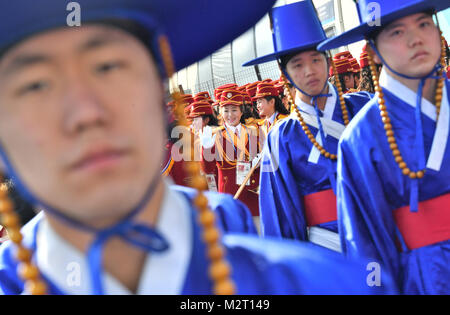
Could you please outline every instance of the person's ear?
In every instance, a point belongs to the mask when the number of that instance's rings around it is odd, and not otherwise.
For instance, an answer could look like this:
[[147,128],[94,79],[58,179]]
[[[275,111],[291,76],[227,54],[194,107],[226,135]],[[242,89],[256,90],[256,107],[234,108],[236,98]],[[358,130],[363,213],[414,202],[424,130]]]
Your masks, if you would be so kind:
[[382,63],[381,60],[378,55],[374,53],[373,56],[373,60],[375,64],[380,64]]
[[382,63],[381,60],[377,54],[375,53],[370,45],[367,45],[366,49],[367,53],[371,56],[375,64],[380,64]]

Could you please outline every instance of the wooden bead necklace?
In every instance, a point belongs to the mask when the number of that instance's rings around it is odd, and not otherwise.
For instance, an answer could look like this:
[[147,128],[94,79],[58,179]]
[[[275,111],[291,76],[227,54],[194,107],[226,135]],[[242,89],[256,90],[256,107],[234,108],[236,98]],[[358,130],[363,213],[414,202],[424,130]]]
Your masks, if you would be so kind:
[[[426,169],[423,169],[415,172],[410,169],[404,160],[397,143],[386,106],[382,89],[379,84],[378,78],[374,75],[373,79],[375,90],[378,94],[378,102],[380,113],[388,143],[396,162],[401,170],[403,175],[408,176],[412,179],[420,179],[424,177]],[[443,88],[445,79],[442,77],[443,71],[443,67],[438,73],[439,78],[437,82],[437,86],[435,96],[435,103],[437,116],[436,121],[438,121],[442,99]],[[441,65],[445,65],[445,45],[444,38],[441,32],[441,54],[440,61]],[[372,73],[376,73],[376,68],[371,54],[368,54],[369,65]],[[370,45],[368,41],[366,45]]]
[[7,230],[9,238],[15,245],[15,258],[19,261],[18,272],[19,277],[24,280],[25,286],[25,292],[32,295],[45,295],[47,292],[47,285],[42,279],[39,270],[36,265],[33,264],[31,251],[23,246],[22,243],[23,237],[20,230],[20,220],[18,216],[15,212],[13,203],[8,194],[8,190],[9,188],[7,183],[3,182],[3,178],[0,174],[0,211],[2,224]]

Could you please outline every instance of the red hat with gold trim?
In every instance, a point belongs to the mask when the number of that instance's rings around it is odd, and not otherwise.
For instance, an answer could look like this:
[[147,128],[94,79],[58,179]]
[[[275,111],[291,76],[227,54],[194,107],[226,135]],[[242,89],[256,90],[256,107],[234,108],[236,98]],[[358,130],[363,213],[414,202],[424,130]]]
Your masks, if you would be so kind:
[[363,68],[368,67],[369,65],[369,59],[368,54],[367,52],[363,52],[362,54],[361,52],[360,59],[360,67]]
[[363,68],[368,67],[369,65],[369,59],[367,49],[367,44],[365,44],[360,55],[360,67]]
[[258,84],[263,83],[260,81],[258,81],[247,85],[246,90],[246,91],[250,98],[253,98],[255,96],[257,89]]
[[350,72],[353,72],[353,69],[348,59],[340,59],[336,61],[334,61],[336,68],[337,74],[342,74]]
[[265,82],[258,84],[257,89],[257,91],[255,95],[252,99],[253,101],[257,101],[255,100],[262,98],[269,96],[279,96],[279,92],[278,88],[275,87],[274,84],[270,83],[263,83]]
[[222,93],[220,101],[220,107],[230,105],[239,106],[243,105],[244,99],[243,94],[235,89],[225,89]]
[[346,59],[353,58],[352,54],[348,51],[342,51],[344,52],[340,52],[334,55],[333,60],[335,61],[341,59]]
[[204,100],[202,101],[198,101],[191,104],[189,118],[193,119],[194,118],[213,114],[213,110],[211,105],[208,100]]
[[246,85],[238,86],[236,89],[236,90],[246,93],[246,88],[248,84],[244,84]]
[[275,89],[276,87],[277,89],[279,94],[285,93],[284,92],[284,84],[282,80],[280,78],[279,80],[273,81]]
[[214,97],[216,101],[216,102],[220,102],[222,93],[225,89],[235,89],[239,86],[237,84],[231,83],[232,84],[228,84],[217,87],[214,92]]
[[245,103],[250,104],[252,103],[251,99],[247,93],[246,90],[246,86],[248,85],[246,85],[239,88],[242,88],[238,90],[242,95],[243,99]]
[[353,70],[353,72],[357,73],[360,72],[361,68],[356,59],[354,58],[350,58],[349,61],[351,66]]
[[[333,61],[336,67],[338,74],[341,74],[349,72],[353,72],[352,64],[348,61],[352,58],[353,58],[352,54],[348,51],[344,51],[338,53],[333,56]],[[333,70],[331,66],[330,68],[329,75],[332,76],[333,74]]]
[[197,93],[194,97],[194,101],[197,102],[205,100],[211,103],[213,103],[213,101],[211,99],[209,92],[205,91],[206,92],[201,92]]
[[246,88],[247,84],[245,85],[237,88],[237,90],[242,94],[243,100],[246,104],[251,103],[251,99],[248,95],[246,91]]
[[191,94],[185,94],[180,96],[180,104],[186,106],[188,106],[194,102],[194,100]]

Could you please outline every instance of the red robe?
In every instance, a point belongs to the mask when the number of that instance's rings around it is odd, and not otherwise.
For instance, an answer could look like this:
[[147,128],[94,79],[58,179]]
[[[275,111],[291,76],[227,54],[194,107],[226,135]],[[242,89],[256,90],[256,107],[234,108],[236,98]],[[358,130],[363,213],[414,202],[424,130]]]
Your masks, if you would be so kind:
[[190,178],[185,170],[185,166],[186,164],[183,159],[180,159],[176,157],[172,157],[172,151],[173,143],[169,141],[165,147],[166,154],[165,159],[163,163],[161,172],[165,177],[170,176],[176,185],[189,186]]
[[8,234],[6,228],[0,225],[0,244],[1,244],[6,241],[9,240]]
[[[241,130],[240,137],[236,139],[230,138],[234,135],[227,133],[226,129],[222,126],[215,130],[216,138],[215,144],[212,148],[202,150],[202,166],[205,174],[216,176],[216,180],[218,191],[222,193],[227,193],[234,196],[241,186],[236,184],[236,167],[239,156],[239,161],[252,162],[253,158],[260,152],[260,147],[257,129],[251,126],[241,125]],[[249,185],[245,187],[238,199],[246,204],[253,216],[259,216],[259,205],[258,201],[259,195],[259,166],[253,173],[248,181]],[[214,157],[214,160],[208,159],[208,157]]]

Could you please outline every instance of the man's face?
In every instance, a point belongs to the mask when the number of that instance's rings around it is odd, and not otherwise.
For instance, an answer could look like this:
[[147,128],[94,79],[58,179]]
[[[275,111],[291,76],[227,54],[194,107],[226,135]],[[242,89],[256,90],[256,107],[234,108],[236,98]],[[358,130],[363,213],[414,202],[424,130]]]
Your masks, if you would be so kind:
[[[418,77],[426,75],[433,69],[440,56],[440,34],[431,16],[424,13],[418,13],[399,19],[385,27],[376,38],[376,45],[381,55],[390,67],[399,72],[409,76]],[[376,54],[374,60],[377,64],[382,62]]]
[[92,25],[79,28],[55,30],[32,37],[12,48],[0,59],[0,141],[15,169],[31,192],[45,202],[73,217],[84,221],[126,213],[141,200],[153,176],[159,172],[164,146],[163,96],[162,83],[148,50],[135,37],[113,27]]
[[317,51],[306,51],[299,54],[290,59],[286,66],[286,70],[291,78],[298,87],[310,95],[318,95],[323,89],[328,78],[327,63],[325,56]]

